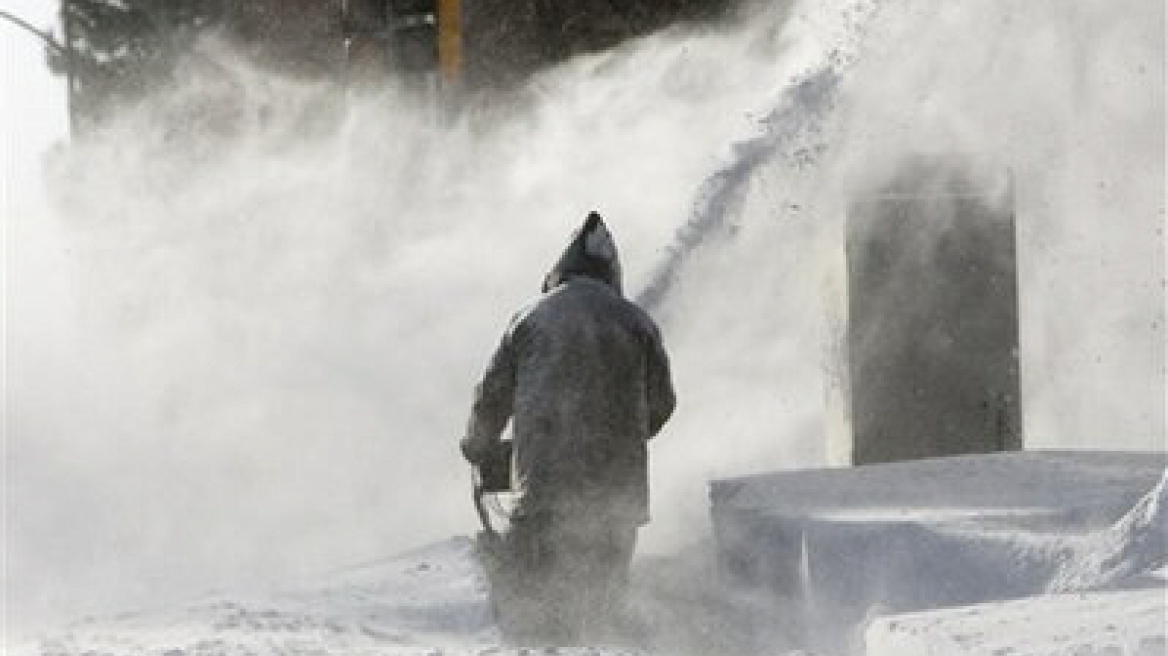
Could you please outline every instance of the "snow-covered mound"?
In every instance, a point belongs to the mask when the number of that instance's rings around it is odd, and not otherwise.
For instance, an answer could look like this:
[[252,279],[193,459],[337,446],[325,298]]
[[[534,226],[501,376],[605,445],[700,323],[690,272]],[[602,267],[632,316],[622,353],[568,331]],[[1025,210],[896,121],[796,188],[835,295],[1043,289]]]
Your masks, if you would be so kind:
[[[491,617],[483,574],[478,566],[471,539],[456,538],[397,557],[332,574],[323,584],[256,596],[216,594],[176,607],[137,612],[110,618],[90,618],[17,646],[14,653],[21,656],[114,655],[159,656],[239,656],[265,654],[286,654],[410,656],[502,656],[524,652],[504,645]],[[583,656],[610,656],[626,653],[616,649],[556,649],[555,654]]]

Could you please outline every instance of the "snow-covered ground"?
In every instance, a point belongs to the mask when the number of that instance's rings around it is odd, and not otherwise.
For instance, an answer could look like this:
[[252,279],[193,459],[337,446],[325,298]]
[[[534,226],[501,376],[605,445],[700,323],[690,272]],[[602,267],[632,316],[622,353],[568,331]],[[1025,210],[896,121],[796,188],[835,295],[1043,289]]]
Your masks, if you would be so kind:
[[[805,580],[784,592],[735,582],[717,566],[712,549],[699,545],[672,556],[641,560],[635,576],[632,606],[649,629],[643,644],[576,647],[508,646],[493,622],[485,581],[471,538],[453,538],[393,558],[336,571],[308,584],[263,594],[215,593],[182,604],[108,617],[91,617],[17,643],[16,656],[189,656],[283,654],[418,656],[464,656],[558,654],[566,656],[617,656],[625,654],[803,654],[812,647],[817,654],[865,653],[871,656],[1158,656],[1165,653],[1168,473],[1109,526],[1084,532],[1051,525],[1047,514],[1040,535],[1022,525],[1000,530],[992,541],[974,531],[950,533],[946,545],[951,571],[895,569],[896,562],[935,562],[928,553],[936,546],[927,531],[907,534],[895,554],[863,544],[865,536],[852,534],[852,545],[867,557],[834,560],[835,571]],[[979,604],[905,608],[906,599],[926,604],[972,591],[977,591]],[[834,617],[822,607],[825,599],[836,599],[841,580],[849,583],[855,609],[838,602]],[[984,580],[998,589],[970,584],[970,563],[1001,566]],[[969,466],[969,459],[944,459],[939,466],[950,471]],[[1000,509],[992,509],[979,519],[1000,522]],[[1003,550],[1027,554],[1024,558],[1002,559]],[[819,541],[827,551],[840,549],[841,542]],[[1115,464],[1113,455],[1103,455],[1104,470]],[[1080,454],[1074,461],[1089,464],[1092,454]],[[859,584],[879,580],[879,592]],[[867,576],[872,572],[894,573],[894,578]],[[1115,499],[1128,494],[1124,487],[1115,487]],[[960,521],[979,520],[971,510]]]
[[1027,599],[895,616],[876,620],[867,628],[867,656],[1013,656],[1163,656],[1166,652],[1164,629],[1166,607],[1163,587],[1125,591],[1111,591],[1041,596]]
[[[13,653],[21,656],[44,655],[243,656],[269,654],[304,654],[406,656],[478,656],[532,653],[525,649],[504,647],[490,614],[484,578],[475,558],[473,542],[468,538],[455,538],[396,557],[339,572],[317,585],[260,595],[215,594],[172,607],[83,620],[18,645]],[[580,656],[620,654],[620,649],[580,648],[538,652]]]
[[220,591],[181,603],[114,615],[90,617],[34,635],[19,637],[9,648],[13,656],[189,656],[285,654],[411,656],[533,656],[540,653],[567,656],[617,656],[745,653],[747,641],[757,642],[756,627],[745,633],[744,628],[761,617],[756,610],[770,606],[728,596],[712,575],[712,551],[699,546],[668,557],[645,558],[638,565],[631,604],[646,632],[637,644],[592,644],[572,647],[551,645],[509,645],[493,621],[485,576],[472,538],[460,536],[377,562],[352,567],[320,577],[317,582],[258,594],[235,591]]

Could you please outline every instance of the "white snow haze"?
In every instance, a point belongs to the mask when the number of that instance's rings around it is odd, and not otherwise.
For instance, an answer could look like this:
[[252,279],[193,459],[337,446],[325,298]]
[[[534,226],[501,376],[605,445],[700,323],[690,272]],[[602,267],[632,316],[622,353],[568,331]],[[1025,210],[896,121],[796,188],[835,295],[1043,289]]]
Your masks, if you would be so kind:
[[[634,296],[676,246],[708,177],[752,152],[736,145],[783,128],[765,120],[794,83],[826,70],[836,82],[814,123],[751,168],[737,204],[686,256],[668,293],[654,309],[673,361],[679,411],[651,448],[654,517],[643,550],[666,551],[707,533],[707,481],[712,477],[824,464],[825,304],[849,195],[894,172],[899,158],[914,152],[958,153],[1013,176],[1018,239],[1024,431],[1027,448],[1165,449],[1164,3],[1159,0],[946,2],[759,3],[729,25],[674,29],[543,71],[508,103],[450,113],[403,88],[351,89],[268,74],[210,37],[181,71],[181,81],[81,139],[32,152],[5,149],[5,197],[5,586],[10,627],[158,603],[217,587],[271,586],[476,529],[467,467],[458,453],[474,384],[512,313],[532,298],[571,233],[590,209],[603,214],[621,251],[626,287]],[[49,134],[45,116],[6,111],[4,131]],[[56,94],[59,88],[12,77],[3,93]],[[37,49],[4,27],[4,51]]]

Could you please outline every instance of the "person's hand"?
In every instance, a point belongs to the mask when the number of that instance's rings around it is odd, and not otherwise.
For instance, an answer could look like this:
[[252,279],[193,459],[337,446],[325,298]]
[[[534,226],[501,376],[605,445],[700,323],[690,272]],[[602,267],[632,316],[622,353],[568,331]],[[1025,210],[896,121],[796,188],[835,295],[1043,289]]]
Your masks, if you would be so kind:
[[460,443],[461,452],[466,460],[473,465],[477,465],[483,461],[487,455],[488,448],[485,443],[474,441],[469,438],[464,438]]

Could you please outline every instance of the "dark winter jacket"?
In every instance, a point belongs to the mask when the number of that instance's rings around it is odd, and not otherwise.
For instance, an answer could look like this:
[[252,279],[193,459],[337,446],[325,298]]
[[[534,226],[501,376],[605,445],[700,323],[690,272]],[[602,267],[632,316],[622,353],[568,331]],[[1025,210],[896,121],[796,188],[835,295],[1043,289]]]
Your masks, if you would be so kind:
[[592,213],[544,282],[544,295],[513,318],[477,389],[464,447],[468,453],[481,452],[498,440],[510,417],[513,421],[513,484],[518,495],[517,516],[546,512],[571,516],[584,513],[602,520],[642,524],[648,520],[647,440],[658,433],[673,411],[675,400],[667,358],[657,327],[645,312],[621,296],[619,262],[614,244],[599,216]]

